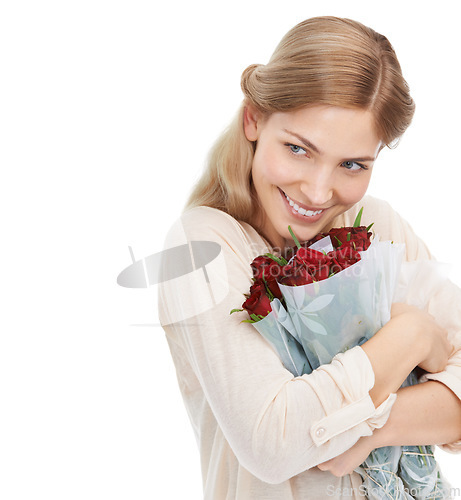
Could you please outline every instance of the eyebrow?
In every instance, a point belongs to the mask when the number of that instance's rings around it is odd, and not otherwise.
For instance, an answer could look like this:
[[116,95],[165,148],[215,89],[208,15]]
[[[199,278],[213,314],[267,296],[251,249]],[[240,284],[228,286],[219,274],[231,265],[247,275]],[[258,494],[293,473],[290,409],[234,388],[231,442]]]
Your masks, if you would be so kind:
[[[283,129],[283,131],[295,137],[299,140],[308,148],[320,155],[323,154],[319,149],[318,147],[314,145],[314,144],[304,137],[294,132],[290,131],[287,129]],[[375,161],[376,159],[375,157],[367,156],[363,156],[365,157],[355,158],[348,158],[348,161]]]
[[322,152],[312,143],[307,139],[300,135],[287,129],[283,129],[283,131],[297,138],[307,147],[312,150],[318,154],[322,154]]

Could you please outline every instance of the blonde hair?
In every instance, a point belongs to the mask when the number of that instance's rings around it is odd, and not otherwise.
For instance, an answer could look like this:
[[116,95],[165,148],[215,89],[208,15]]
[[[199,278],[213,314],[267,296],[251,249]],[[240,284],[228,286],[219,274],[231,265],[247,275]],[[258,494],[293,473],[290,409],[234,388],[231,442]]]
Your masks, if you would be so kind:
[[395,53],[387,38],[356,21],[333,17],[318,17],[303,21],[288,32],[280,42],[267,65],[254,64],[245,69],[241,78],[241,87],[244,94],[244,100],[235,119],[217,141],[210,152],[207,168],[193,190],[186,207],[205,205],[225,211],[237,219],[249,223],[257,208],[257,201],[252,188],[251,171],[255,145],[246,139],[243,127],[243,117],[245,106],[249,103],[265,117],[275,112],[285,112],[316,104],[365,109],[371,111],[375,119],[375,129],[384,144],[389,145],[403,134],[411,122],[415,107]]

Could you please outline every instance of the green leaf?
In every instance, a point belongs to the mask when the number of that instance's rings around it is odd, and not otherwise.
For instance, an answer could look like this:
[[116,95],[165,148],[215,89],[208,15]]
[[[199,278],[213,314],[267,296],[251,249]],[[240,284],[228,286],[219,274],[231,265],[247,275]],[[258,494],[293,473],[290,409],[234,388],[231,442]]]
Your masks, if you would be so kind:
[[375,223],[371,223],[366,229],[367,229],[367,232],[369,232],[371,228],[374,224]]
[[263,269],[262,275],[262,279],[266,293],[266,294],[271,302],[274,298],[274,297],[271,291],[268,286],[267,281],[264,275],[264,271]]
[[241,312],[244,310],[242,309],[232,309],[229,314],[231,314],[237,312]]
[[263,255],[269,258],[270,258],[282,266],[287,264],[287,260],[282,257],[278,257],[270,253],[267,253]]
[[353,227],[360,227],[361,223],[361,219],[363,211],[363,206],[358,213],[354,222]]
[[[348,233],[347,236],[347,238],[346,238],[348,242],[351,240],[351,233]],[[356,227],[358,226],[353,226]]]
[[290,225],[289,224],[288,229],[298,249],[302,247],[301,246]]
[[334,237],[338,243],[340,247],[342,244],[341,240],[339,240],[339,238],[335,236]]
[[266,289],[266,294],[271,302],[273,301],[275,297],[269,288],[266,281],[264,279],[265,291]]

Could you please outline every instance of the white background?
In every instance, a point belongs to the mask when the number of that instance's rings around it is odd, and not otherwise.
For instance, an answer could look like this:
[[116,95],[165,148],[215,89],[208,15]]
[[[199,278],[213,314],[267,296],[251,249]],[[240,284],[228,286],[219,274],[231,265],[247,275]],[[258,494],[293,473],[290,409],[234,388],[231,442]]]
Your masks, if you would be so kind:
[[[156,325],[155,289],[124,289],[116,285],[117,274],[130,263],[129,244],[138,258],[160,251],[164,234],[181,211],[191,184],[197,179],[211,143],[231,119],[240,102],[240,74],[249,63],[266,63],[280,38],[296,23],[310,16],[330,14],[357,19],[388,36],[396,50],[418,106],[413,125],[396,150],[383,152],[376,166],[370,192],[391,202],[413,226],[440,260],[457,264],[461,240],[458,217],[460,153],[459,24],[457,2],[288,1],[176,2],[97,0],[27,2],[16,0],[0,4],[1,233],[0,454],[0,499],[201,499],[201,481],[195,441],[176,384],[174,371],[162,330]],[[460,456],[438,453],[447,477],[459,488]],[[453,268],[453,278],[461,284],[460,265]]]

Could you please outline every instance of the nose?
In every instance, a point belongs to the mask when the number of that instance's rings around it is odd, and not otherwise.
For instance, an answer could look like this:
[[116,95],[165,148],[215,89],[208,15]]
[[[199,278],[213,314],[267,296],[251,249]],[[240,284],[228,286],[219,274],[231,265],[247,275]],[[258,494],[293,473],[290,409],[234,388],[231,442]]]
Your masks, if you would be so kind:
[[326,168],[326,166],[318,166],[315,168],[310,170],[306,175],[301,184],[300,188],[302,192],[306,197],[306,201],[314,207],[322,207],[326,204],[333,198],[334,188],[334,176],[330,169]]

